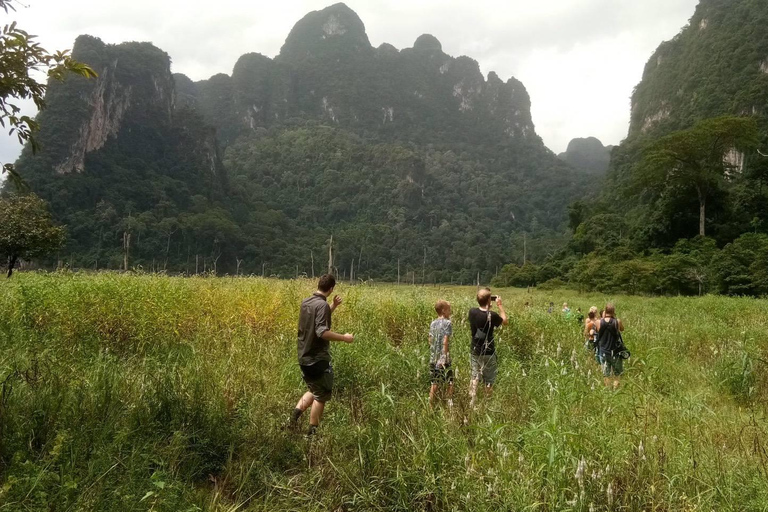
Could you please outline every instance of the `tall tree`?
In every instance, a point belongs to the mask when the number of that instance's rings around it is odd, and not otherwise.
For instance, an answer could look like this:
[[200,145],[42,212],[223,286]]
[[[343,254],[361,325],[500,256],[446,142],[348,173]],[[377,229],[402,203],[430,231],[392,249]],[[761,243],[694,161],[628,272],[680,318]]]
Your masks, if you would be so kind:
[[47,255],[61,247],[65,240],[65,233],[64,228],[54,225],[45,201],[33,194],[11,196],[0,200],[0,254],[7,262],[7,277],[10,278],[15,267],[19,260],[26,260]]
[[650,144],[644,153],[637,173],[641,188],[659,191],[659,187],[665,190],[671,187],[692,187],[696,191],[699,204],[699,235],[705,236],[706,226],[706,208],[708,198],[719,189],[723,181],[728,179],[736,172],[740,171],[743,164],[743,152],[756,146],[758,142],[758,129],[756,120],[752,118],[725,116],[701,121],[691,128],[673,133]]

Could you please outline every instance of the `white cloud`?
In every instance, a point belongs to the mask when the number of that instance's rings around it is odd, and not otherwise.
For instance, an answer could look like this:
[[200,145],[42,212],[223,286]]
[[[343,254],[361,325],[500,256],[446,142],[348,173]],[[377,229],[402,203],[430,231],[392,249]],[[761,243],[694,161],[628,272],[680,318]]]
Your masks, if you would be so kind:
[[[386,41],[400,48],[409,47],[421,33],[432,33],[442,42],[444,51],[452,55],[466,54],[478,60],[484,73],[494,70],[504,79],[514,76],[524,82],[532,98],[534,123],[547,145],[556,153],[564,150],[570,138],[595,135],[607,144],[617,144],[626,134],[629,117],[629,98],[642,73],[643,65],[661,41],[672,38],[693,14],[697,0],[473,0],[348,0],[347,4],[361,16],[374,47]],[[172,57],[174,71],[184,73],[196,80],[221,72],[230,73],[239,55],[255,51],[272,57],[278,53],[293,24],[308,12],[329,6],[334,0],[299,0],[275,1],[218,0],[214,3],[185,0],[28,0],[29,7],[8,16],[23,28],[38,35],[46,49],[70,48],[78,34],[89,33],[111,44],[129,40],[151,41]],[[16,142],[0,139],[0,161],[13,160],[20,150]]]

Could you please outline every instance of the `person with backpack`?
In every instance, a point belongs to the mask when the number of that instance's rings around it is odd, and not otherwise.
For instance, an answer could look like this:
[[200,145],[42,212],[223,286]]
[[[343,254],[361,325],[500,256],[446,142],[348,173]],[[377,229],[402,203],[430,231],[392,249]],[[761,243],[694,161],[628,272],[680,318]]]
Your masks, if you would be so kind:
[[[503,307],[501,298],[491,294],[491,289],[482,287],[478,292],[476,297],[479,307],[470,309],[468,316],[471,332],[471,346],[470,355],[471,361],[472,381],[470,387],[470,407],[475,405],[478,384],[482,380],[485,386],[486,397],[490,397],[497,373],[497,359],[494,334],[495,328],[508,324],[508,319]],[[491,311],[494,301],[498,307],[499,313]]]
[[598,335],[597,338],[597,349],[599,361],[603,369],[604,381],[606,387],[612,387],[615,391],[619,386],[619,378],[623,372],[623,361],[625,357],[629,355],[623,344],[621,333],[624,329],[624,326],[620,319],[616,318],[615,307],[613,303],[608,303],[604,311],[604,316],[599,322],[597,326]]

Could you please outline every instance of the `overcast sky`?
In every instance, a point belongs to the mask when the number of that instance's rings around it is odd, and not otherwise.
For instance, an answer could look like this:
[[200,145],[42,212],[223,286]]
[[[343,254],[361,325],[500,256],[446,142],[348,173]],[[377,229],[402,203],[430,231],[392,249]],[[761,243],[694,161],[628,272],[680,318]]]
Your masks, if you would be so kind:
[[[482,72],[496,71],[503,80],[513,75],[524,83],[531,95],[534,124],[549,148],[556,152],[564,151],[571,138],[596,136],[606,144],[618,144],[627,134],[631,92],[642,76],[643,66],[658,45],[676,35],[694,13],[697,0],[350,0],[345,2],[361,16],[374,47],[386,41],[399,48],[410,47],[421,33],[431,33],[441,41],[444,51],[452,56],[467,55],[479,61]],[[332,0],[217,0],[210,2],[183,0],[22,0],[26,6],[4,18],[18,21],[21,28],[37,35],[47,50],[71,48],[77,35],[87,33],[114,44],[128,40],[150,41],[171,55],[174,72],[183,72],[197,81],[219,72],[229,73],[240,54],[256,52],[275,57],[293,25],[307,12],[329,6]],[[0,162],[14,161],[20,149],[16,140],[0,139]]]

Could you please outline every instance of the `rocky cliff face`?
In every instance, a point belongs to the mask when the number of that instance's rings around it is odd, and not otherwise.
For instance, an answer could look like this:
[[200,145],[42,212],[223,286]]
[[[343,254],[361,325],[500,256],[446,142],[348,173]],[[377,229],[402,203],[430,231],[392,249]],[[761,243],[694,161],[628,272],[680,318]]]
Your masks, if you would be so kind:
[[371,46],[360,18],[344,4],[338,4],[310,13],[295,25],[275,60],[256,54],[246,54],[238,61],[231,76],[217,75],[208,80],[194,83],[182,75],[176,75],[177,85],[197,106],[209,122],[216,125],[225,144],[242,134],[295,119],[316,119],[340,127],[373,131],[385,137],[421,142],[522,140],[541,146],[530,113],[530,98],[523,84],[514,78],[504,82],[493,72],[484,78],[476,61],[467,57],[455,58],[444,53],[438,39],[428,34],[420,36],[410,48],[399,50],[386,43],[375,49]]
[[663,43],[646,64],[642,81],[633,93],[630,133],[630,139],[642,135],[655,135],[692,126],[697,120],[720,115],[765,115],[768,102],[768,16],[768,3],[754,0],[701,0],[689,24],[673,40]]
[[594,137],[572,139],[568,146],[566,152],[559,154],[558,158],[583,171],[596,174],[604,174],[609,168],[611,153],[613,146],[604,146],[600,140]]
[[[98,74],[98,79],[88,80],[78,77],[70,77],[66,82],[50,82],[46,100],[48,108],[39,114],[41,151],[33,160],[26,150],[19,163],[22,169],[26,166],[40,169],[43,161],[57,174],[81,173],[86,170],[88,159],[110,144],[116,149],[124,149],[132,143],[145,144],[146,155],[160,154],[167,139],[186,129],[183,122],[179,122],[176,106],[176,83],[170,71],[170,58],[166,53],[148,43],[125,43],[118,45],[108,45],[91,36],[79,36],[73,50],[73,57],[90,65]],[[196,129],[195,133],[203,139],[190,142],[204,167],[210,168],[210,162],[220,162],[213,132],[206,133]],[[221,168],[209,170],[221,175]],[[199,154],[202,148],[207,148],[205,154]]]
[[[42,130],[40,136],[42,141],[56,139],[54,146],[45,146],[44,151],[48,150],[58,173],[80,172],[84,171],[86,155],[103,148],[107,141],[116,137],[126,125],[139,122],[145,129],[168,129],[172,124],[175,99],[175,86],[170,71],[170,59],[164,52],[147,43],[127,43],[115,46],[104,44],[101,40],[88,36],[82,36],[77,39],[73,51],[74,57],[91,65],[99,76],[97,80],[87,80],[73,77],[66,83],[51,83],[47,101],[50,108],[40,114]],[[56,119],[69,125],[66,136],[51,133],[57,126]]]

